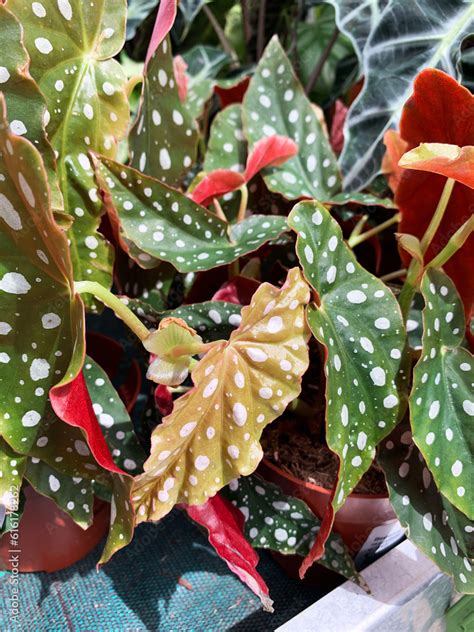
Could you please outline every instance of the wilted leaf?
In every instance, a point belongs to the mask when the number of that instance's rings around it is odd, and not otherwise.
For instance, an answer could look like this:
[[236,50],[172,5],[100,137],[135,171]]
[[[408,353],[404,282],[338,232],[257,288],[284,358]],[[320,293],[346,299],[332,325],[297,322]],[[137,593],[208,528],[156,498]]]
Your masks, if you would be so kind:
[[136,122],[130,134],[131,166],[172,186],[179,186],[184,176],[195,161],[198,137],[194,120],[181,102],[173,67],[170,39],[166,38],[157,48],[146,67],[140,108]]
[[94,149],[109,156],[115,156],[117,142],[124,136],[128,126],[129,108],[125,93],[126,78],[119,63],[112,58],[123,47],[125,32],[126,0],[98,0],[94,3],[48,0],[32,3],[21,0],[9,0],[8,7],[19,19],[23,28],[25,45],[31,59],[30,71],[45,96],[49,115],[47,130],[50,141],[57,153],[59,183],[64,197],[64,208],[75,220],[68,236],[71,241],[71,254],[75,278],[98,281],[105,286],[111,286],[112,253],[104,239],[97,231],[100,220],[101,208],[87,152]]
[[422,143],[417,147],[404,154],[400,160],[399,165],[404,168],[425,171],[442,175],[447,178],[451,178],[468,186],[474,188],[474,146],[459,147],[455,145],[436,143]]
[[[254,548],[265,548],[285,554],[295,554],[306,556],[309,552],[314,538],[320,527],[320,521],[302,500],[284,494],[280,488],[255,475],[234,479],[223,492],[242,513],[245,519],[245,535]],[[329,536],[326,552],[319,561],[320,564],[354,581],[358,582],[358,575],[351,557],[341,538],[336,532]]]
[[231,227],[227,236],[228,225],[204,208],[195,204],[192,200],[175,190],[154,179],[113,161],[101,158],[97,168],[97,174],[101,187],[105,193],[104,201],[112,221],[115,225],[122,246],[141,267],[155,267],[158,259],[169,261],[181,272],[204,270],[229,263],[248,253],[256,250],[266,242],[280,235],[287,227],[284,217],[254,215]]
[[225,498],[218,494],[201,505],[185,507],[190,518],[208,530],[209,536],[209,541],[215,549],[218,555],[226,562],[229,567],[260,599],[265,610],[272,612],[273,610],[268,588],[256,569],[259,559],[257,553],[247,541],[242,533],[244,520],[240,512]]
[[2,349],[0,356],[0,390],[1,396],[0,433],[14,450],[22,454],[28,454],[35,442],[43,421],[50,413],[48,390],[64,376],[73,353],[81,354],[82,302],[71,297],[73,283],[67,238],[55,223],[50,205],[49,191],[46,173],[38,151],[25,139],[9,131],[3,99],[0,97],[0,250],[0,297],[2,308],[0,319],[0,334]]
[[304,306],[310,295],[298,268],[290,270],[285,286],[280,290],[268,284],[262,284],[254,295],[251,305],[242,309],[242,323],[226,343],[218,344],[200,362],[192,373],[194,388],[175,401],[173,412],[155,430],[152,436],[152,452],[144,467],[145,473],[135,479],[134,494],[138,521],[157,520],[167,514],[176,503],[201,504],[239,474],[249,474],[255,469],[262,456],[259,440],[264,427],[283,412],[289,402],[300,393],[301,377],[308,365],[307,335],[304,320]]
[[303,202],[295,206],[289,217],[289,224],[297,233],[297,252],[306,278],[317,292],[317,304],[311,304],[308,309],[308,321],[314,335],[325,348],[327,444],[340,458],[338,478],[311,557],[317,560],[324,550],[324,542],[332,527],[335,512],[341,507],[373,460],[376,446],[395,426],[399,411],[399,399],[395,382],[400,366],[405,339],[403,322],[398,303],[388,287],[359,265],[351,250],[344,242],[340,227],[325,208],[316,202]]
[[462,592],[474,592],[474,574],[472,570],[472,558],[474,554],[474,525],[439,492],[421,454],[411,439],[411,434],[408,424],[400,424],[390,436],[383,443],[379,452],[379,461],[383,468],[390,494],[391,503],[410,540],[428,557],[434,561],[444,572],[453,577],[456,589]]
[[295,75],[290,63],[276,36],[269,43],[246,92],[243,104],[243,114],[244,130],[251,149],[263,138],[277,134],[292,139],[299,147],[298,154],[282,166],[269,169],[264,178],[269,189],[291,199],[306,197],[322,199],[329,198],[340,189],[340,181],[335,157],[309,100]]
[[[350,109],[346,123],[345,132],[346,141],[339,164],[344,177],[344,185],[347,190],[359,190],[366,186],[378,172],[384,152],[383,139],[385,132],[398,122],[404,102],[410,95],[414,78],[423,68],[440,66],[453,75],[452,56],[464,35],[472,31],[474,20],[474,4],[461,0],[420,0],[414,3],[403,0],[392,0],[383,10],[371,29],[371,34],[363,50],[365,82],[361,93]],[[356,3],[367,10],[367,3]],[[425,140],[443,142],[433,137]],[[364,28],[371,27],[368,20]],[[350,25],[346,32],[350,33]]]
[[410,408],[413,437],[423,456],[439,490],[455,506],[474,520],[474,497],[472,483],[474,476],[473,460],[474,444],[473,427],[474,405],[472,390],[474,379],[474,361],[472,355],[462,347],[465,325],[462,304],[451,280],[440,271],[431,269],[424,275],[421,288],[425,303],[423,314],[423,336],[421,357],[414,370],[413,387],[410,397]]

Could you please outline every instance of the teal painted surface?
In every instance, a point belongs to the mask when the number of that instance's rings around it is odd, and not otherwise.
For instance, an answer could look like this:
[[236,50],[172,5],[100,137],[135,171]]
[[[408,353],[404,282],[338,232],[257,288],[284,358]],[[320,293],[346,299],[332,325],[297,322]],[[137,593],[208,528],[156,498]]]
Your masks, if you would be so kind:
[[[319,589],[303,587],[298,581],[288,578],[269,555],[262,551],[259,570],[269,586],[276,614],[263,613],[258,599],[228,570],[226,564],[217,557],[204,535],[179,512],[175,511],[158,524],[141,524],[131,545],[119,553],[97,573],[94,566],[99,557],[99,548],[71,568],[52,574],[41,573],[21,575],[19,585],[20,625],[11,624],[9,608],[10,585],[8,573],[0,577],[0,631],[30,630],[36,632],[88,632],[92,631],[223,632],[227,630],[238,632],[270,632],[321,597]],[[190,589],[177,582],[181,579],[189,583]]]

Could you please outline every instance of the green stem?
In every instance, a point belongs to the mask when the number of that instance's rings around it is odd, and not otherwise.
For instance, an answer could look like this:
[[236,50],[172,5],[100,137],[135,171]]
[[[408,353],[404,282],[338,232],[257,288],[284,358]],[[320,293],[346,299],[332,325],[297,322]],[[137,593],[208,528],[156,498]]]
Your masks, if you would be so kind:
[[207,4],[204,4],[202,8],[203,12],[206,16],[210,23],[217,36],[222,47],[227,54],[231,57],[232,61],[232,65],[234,68],[239,66],[239,59],[237,54],[235,50],[231,45],[224,32],[219,22],[212,11]]
[[244,184],[238,189],[241,193],[241,197],[239,209],[237,219],[237,223],[238,223],[244,220],[246,214],[248,202],[248,187]]
[[364,214],[357,222],[350,235],[349,238],[348,242],[349,242],[354,239],[360,235],[366,223],[369,218],[369,215],[365,214]]
[[118,317],[122,319],[127,326],[142,340],[148,337],[150,332],[127,306],[117,297],[99,283],[91,281],[82,281],[74,283],[74,289],[77,294],[91,294],[98,299],[108,307],[112,309]]
[[455,179],[448,178],[444,187],[436,209],[432,217],[429,225],[420,243],[421,245],[421,250],[423,255],[425,254],[431,242],[439,227],[450,199],[453,188],[455,183]]
[[171,355],[176,358],[181,356],[190,355],[195,355],[208,352],[215,346],[227,341],[223,340],[217,340],[208,343],[181,345],[175,346],[172,350]]
[[336,43],[339,35],[339,31],[337,27],[333,30],[333,33],[321,55],[316,64],[308,80],[307,84],[305,88],[305,92],[308,96],[311,92],[319,79],[325,64],[330,54],[332,49]]
[[406,279],[399,296],[399,303],[404,323],[407,320],[408,314],[417,286],[418,279],[421,271],[421,263],[413,258],[408,269]]
[[441,267],[461,248],[472,232],[474,232],[474,214],[453,234],[443,249],[426,265],[426,269],[431,268]]
[[398,213],[392,217],[384,222],[373,228],[359,235],[351,235],[348,241],[348,245],[352,248],[380,233],[394,224],[398,223],[400,220],[400,214]]

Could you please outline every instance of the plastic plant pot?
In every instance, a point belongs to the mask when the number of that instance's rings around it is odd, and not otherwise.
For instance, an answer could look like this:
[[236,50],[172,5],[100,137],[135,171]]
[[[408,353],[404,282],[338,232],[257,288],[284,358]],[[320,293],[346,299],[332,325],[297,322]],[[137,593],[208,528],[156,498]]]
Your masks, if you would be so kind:
[[[344,505],[336,514],[334,525],[334,529],[340,534],[353,557],[358,553],[374,529],[383,525],[389,526],[397,523],[397,519],[388,499],[388,495],[376,495],[358,494],[352,493]],[[263,459],[257,472],[265,479],[278,485],[285,493],[302,499],[321,520],[329,500],[331,491],[317,485],[305,482],[289,474],[266,459]]]

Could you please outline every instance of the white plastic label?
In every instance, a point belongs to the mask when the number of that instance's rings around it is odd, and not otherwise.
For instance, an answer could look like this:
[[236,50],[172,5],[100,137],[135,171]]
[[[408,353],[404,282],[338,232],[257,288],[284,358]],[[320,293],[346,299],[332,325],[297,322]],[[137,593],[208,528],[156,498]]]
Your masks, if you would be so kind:
[[355,558],[356,567],[359,569],[363,568],[373,561],[377,557],[400,542],[404,538],[405,533],[398,520],[396,520],[374,528]]

